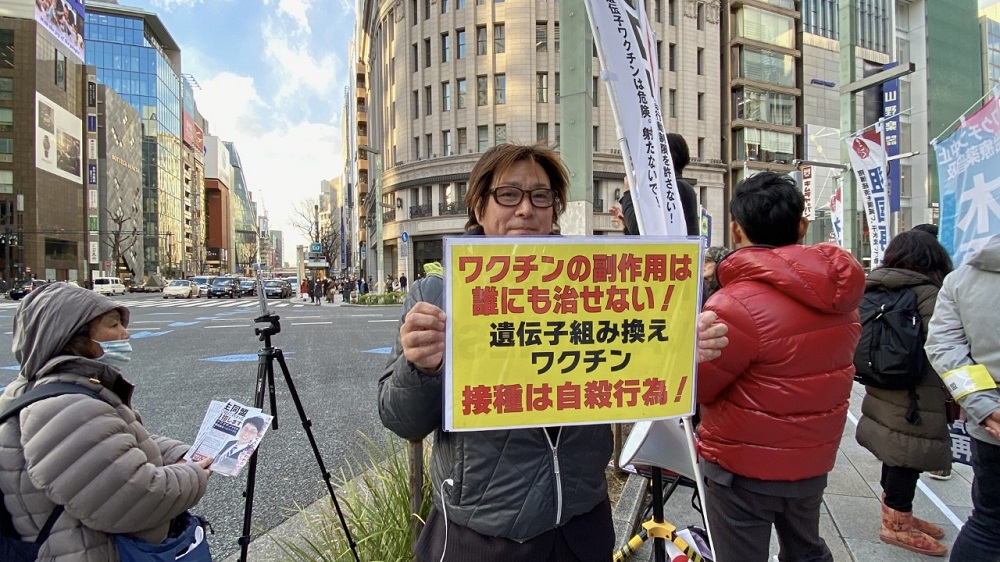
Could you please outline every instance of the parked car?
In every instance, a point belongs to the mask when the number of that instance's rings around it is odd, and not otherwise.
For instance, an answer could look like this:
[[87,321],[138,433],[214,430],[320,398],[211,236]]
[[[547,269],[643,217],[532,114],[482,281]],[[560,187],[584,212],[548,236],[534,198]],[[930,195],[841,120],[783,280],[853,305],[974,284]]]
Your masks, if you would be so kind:
[[279,279],[264,280],[264,289],[267,296],[265,297],[282,299],[290,297],[292,294],[292,290],[290,284],[285,280]]
[[200,296],[207,296],[208,290],[209,287],[216,277],[217,276],[205,275],[192,277],[190,280],[198,286],[200,291]]
[[124,284],[116,277],[95,277],[93,281],[93,290],[101,294],[112,296],[120,294],[120,295],[124,295],[126,291]]
[[236,298],[240,297],[240,290],[239,279],[231,277],[216,277],[208,288],[207,297],[212,298],[213,296],[221,298],[223,297]]
[[242,279],[240,282],[241,295],[246,296],[256,296],[256,281],[253,279]]
[[163,298],[166,299],[170,297],[179,298],[185,298],[200,297],[199,287],[192,282],[187,280],[173,280],[163,290]]
[[8,292],[8,297],[12,300],[19,300],[38,287],[44,282],[32,279],[28,280],[16,281]]

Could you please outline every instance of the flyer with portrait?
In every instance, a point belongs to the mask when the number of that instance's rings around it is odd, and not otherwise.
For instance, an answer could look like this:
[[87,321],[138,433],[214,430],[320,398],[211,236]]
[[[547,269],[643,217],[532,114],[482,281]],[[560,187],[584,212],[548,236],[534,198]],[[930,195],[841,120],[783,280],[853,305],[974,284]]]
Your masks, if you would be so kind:
[[208,468],[214,472],[229,476],[236,476],[247,463],[258,446],[271,423],[273,417],[263,413],[261,409],[246,406],[233,400],[225,402],[212,401],[207,411],[193,445],[185,456],[185,461],[194,462],[210,457],[214,459],[213,464]]

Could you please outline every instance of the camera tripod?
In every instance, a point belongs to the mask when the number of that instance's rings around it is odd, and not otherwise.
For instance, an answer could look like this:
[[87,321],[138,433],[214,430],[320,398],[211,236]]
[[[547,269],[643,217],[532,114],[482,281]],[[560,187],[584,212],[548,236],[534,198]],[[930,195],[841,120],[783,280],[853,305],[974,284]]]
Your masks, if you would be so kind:
[[[272,346],[271,337],[280,332],[279,316],[269,312],[262,304],[265,311],[263,315],[254,319],[254,323],[267,323],[267,326],[255,328],[255,333],[265,346],[258,352],[258,366],[254,398],[254,407],[263,409],[265,392],[269,395],[270,413],[273,417],[273,429],[278,430],[278,416],[274,372],[274,361],[277,361],[320,470],[346,538],[356,562],[360,562],[356,546],[340,507],[331,480],[331,476],[324,463],[311,428],[312,422],[308,419],[285,362],[282,350]],[[258,448],[251,456],[248,466],[248,475],[245,495],[245,504],[242,534],[239,540],[240,550],[240,562],[246,562],[251,531],[251,523],[258,453]]]

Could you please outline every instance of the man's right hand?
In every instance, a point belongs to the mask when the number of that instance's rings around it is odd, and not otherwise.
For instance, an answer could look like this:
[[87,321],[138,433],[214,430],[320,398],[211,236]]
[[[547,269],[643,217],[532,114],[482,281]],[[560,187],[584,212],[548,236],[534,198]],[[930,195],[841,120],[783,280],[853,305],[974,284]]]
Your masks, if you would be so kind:
[[445,343],[445,331],[446,315],[443,310],[436,306],[426,302],[418,302],[407,314],[400,331],[400,338],[405,358],[422,370],[430,372],[439,370],[443,362]]

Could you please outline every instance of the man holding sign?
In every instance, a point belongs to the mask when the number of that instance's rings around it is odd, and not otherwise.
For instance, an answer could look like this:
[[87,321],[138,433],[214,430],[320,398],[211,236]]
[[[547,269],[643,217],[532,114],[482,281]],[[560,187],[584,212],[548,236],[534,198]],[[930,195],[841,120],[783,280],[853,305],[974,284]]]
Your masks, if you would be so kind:
[[715,559],[724,562],[763,562],[769,559],[769,544],[772,525],[776,528],[781,549],[779,560],[833,562],[831,553],[819,534],[819,509],[829,472],[833,467],[847,416],[854,373],[853,359],[861,331],[858,309],[866,282],[862,268],[850,254],[834,244],[800,245],[809,221],[803,217],[804,197],[789,177],[765,171],[743,181],[733,190],[731,236],[737,249],[718,263],[716,271],[721,289],[706,302],[706,310],[715,312],[727,326],[733,343],[720,358],[699,366],[698,401],[701,406],[698,446],[707,487],[706,514],[713,534]]
[[[483,431],[447,432],[442,430],[447,315],[444,309],[444,279],[432,274],[412,285],[406,299],[399,335],[379,385],[379,413],[384,425],[402,438],[414,440],[435,432],[431,466],[435,505],[416,547],[416,559],[423,561],[454,561],[509,562],[517,560],[608,561],[615,543],[604,471],[612,452],[612,432],[607,424]],[[491,149],[482,156],[470,174],[466,204],[470,212],[466,235],[509,236],[544,236],[554,233],[567,199],[567,173],[557,154],[546,147],[504,144]],[[713,325],[714,313],[699,317],[699,360],[712,360],[727,343],[725,325]]]

